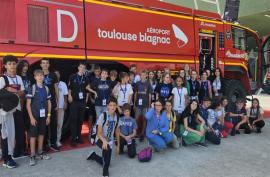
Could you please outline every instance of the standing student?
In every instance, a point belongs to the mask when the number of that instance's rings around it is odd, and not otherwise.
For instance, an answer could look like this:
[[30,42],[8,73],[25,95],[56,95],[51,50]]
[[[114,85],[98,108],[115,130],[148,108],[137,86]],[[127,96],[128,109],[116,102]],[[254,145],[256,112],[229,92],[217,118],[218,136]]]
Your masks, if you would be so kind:
[[216,68],[215,71],[214,80],[212,84],[213,90],[213,94],[214,94],[213,96],[215,100],[221,100],[222,97],[224,93],[223,94],[224,90],[224,83],[220,68]]
[[170,74],[166,73],[163,76],[163,82],[157,85],[155,92],[156,92],[157,98],[158,99],[160,99],[164,104],[165,102],[166,101],[171,99],[171,94],[173,86],[172,85],[170,82],[171,81],[171,77]]
[[211,83],[207,78],[207,74],[206,72],[202,72],[201,77],[200,85],[199,96],[199,100],[201,103],[204,97],[210,97],[208,98],[212,99],[212,88]]
[[[1,131],[2,139],[2,143],[1,148],[2,146],[3,161],[4,159],[3,167],[8,168],[13,168],[17,167],[17,163],[12,159],[13,154],[15,145],[15,138],[16,136],[17,146],[17,151],[22,151],[23,147],[22,141],[24,140],[23,136],[21,135],[24,135],[24,129],[21,127],[24,127],[23,120],[23,118],[16,115],[12,112],[5,115],[5,116],[1,115],[0,119],[1,121],[0,122],[2,126]],[[8,91],[18,95],[19,97],[23,97],[24,95],[24,86],[21,77],[19,77],[16,73],[16,66],[18,61],[16,57],[14,56],[8,55],[3,58],[3,63],[6,71],[4,76],[0,77],[0,89],[5,89]],[[16,111],[21,109],[21,107],[20,102],[16,108]],[[13,119],[17,118],[17,120],[16,121]],[[17,125],[16,127],[16,123],[17,121]],[[18,152],[17,153],[20,155]]]
[[[111,82],[107,80],[108,74],[108,70],[106,69],[102,69],[101,73],[101,77],[100,80],[96,81],[96,83],[97,84],[93,85],[93,89],[97,92],[97,97],[95,100],[95,104],[96,116],[99,117],[106,109],[107,102],[111,94],[112,89],[111,84]],[[92,121],[91,124],[92,125],[92,123],[94,124],[93,126],[90,126],[90,128],[92,127],[91,138],[91,142],[93,145],[96,135],[96,122]],[[91,121],[90,119],[89,121]]]
[[46,160],[50,160],[50,157],[44,153],[42,149],[43,147],[44,137],[46,130],[46,125],[49,125],[51,116],[51,100],[50,102],[51,95],[50,95],[48,87],[44,86],[43,82],[44,80],[44,74],[42,70],[35,70],[34,72],[34,76],[36,83],[30,88],[29,89],[27,96],[27,109],[30,119],[29,138],[30,136],[30,151],[31,149],[30,160],[29,165],[32,166],[36,165],[36,139],[38,142],[38,150],[37,154],[38,158]]
[[155,73],[153,71],[149,71],[148,76],[148,80],[150,84],[152,89],[151,90],[151,103],[155,101],[156,99],[155,89],[158,83],[156,79]]
[[188,80],[190,87],[190,99],[193,100],[198,100],[199,98],[198,99],[200,88],[200,84],[197,80],[197,73],[194,69],[191,73],[191,77],[190,80]]
[[127,146],[128,152],[127,150],[128,155],[130,158],[134,158],[136,155],[136,144],[135,140],[137,125],[135,120],[130,115],[131,111],[131,107],[129,104],[125,103],[123,106],[123,112],[124,116],[120,118],[119,122],[120,136],[120,154],[123,154],[124,152],[123,150],[125,145],[127,145]]
[[205,122],[203,118],[199,115],[199,108],[198,101],[194,100],[192,100],[186,108],[182,114],[182,116],[180,124],[180,134],[182,135],[183,139],[183,143],[187,144],[185,145],[195,144],[203,146],[206,146],[205,141],[205,130],[204,125],[205,127]]
[[264,127],[265,123],[263,119],[264,112],[262,108],[259,103],[259,100],[256,98],[255,97],[252,101],[252,105],[251,106],[247,111],[248,123],[250,133],[252,129],[253,130],[256,130],[257,133],[261,133],[261,129]]
[[180,69],[179,74],[180,77],[182,77],[184,85],[183,83],[184,88],[185,86],[188,92],[189,95],[190,93],[190,86],[188,81],[189,79],[188,80],[185,74],[185,70],[184,69]]
[[61,147],[62,146],[61,141],[60,143],[62,133],[62,129],[64,118],[65,112],[67,108],[67,103],[68,89],[66,83],[60,80],[61,78],[60,72],[59,71],[55,71],[55,73],[57,77],[57,81],[59,96],[57,99],[58,104],[57,115],[57,139],[56,143],[57,147]]
[[169,123],[169,132],[171,132],[173,136],[173,139],[172,144],[173,148],[179,148],[179,144],[176,134],[175,135],[176,125],[177,120],[176,118],[176,114],[173,110],[172,108],[172,104],[171,101],[166,101],[165,104],[165,109],[166,113]]
[[[141,141],[144,139],[145,130],[146,126],[146,122],[145,121],[144,116],[150,106],[151,102],[151,92],[152,88],[150,84],[147,80],[146,78],[147,76],[147,72],[144,70],[142,70],[140,76],[141,80],[136,83],[135,90],[135,114],[136,120],[139,126],[139,128],[141,131],[139,136]],[[139,121],[142,116],[143,118],[141,122],[140,124]]]
[[183,78],[179,76],[176,79],[176,87],[174,87],[172,91],[173,99],[173,109],[176,114],[177,119],[176,128],[175,126],[176,132],[176,134],[179,138],[179,123],[181,115],[185,108],[189,100],[188,99],[188,92],[186,88],[184,87],[183,86]]
[[110,73],[110,79],[109,79],[111,83],[111,88],[113,88],[117,85],[118,81],[117,79],[118,75],[117,71],[115,70],[111,70]]
[[151,108],[146,114],[145,117],[147,121],[146,136],[150,143],[154,148],[157,152],[166,150],[167,145],[173,141],[173,135],[169,130],[169,121],[167,117],[165,112],[162,111],[163,107],[163,104],[161,100],[156,100],[156,102],[152,104],[155,108]]
[[232,122],[231,123],[233,124],[233,128],[231,132],[231,136],[235,136],[235,134],[240,134],[239,128],[240,129],[245,129],[245,133],[248,134],[249,132],[249,128],[247,124],[247,114],[246,110],[244,106],[245,102],[245,100],[241,98],[238,98],[236,101],[235,105],[233,106],[229,112],[229,115]]
[[48,127],[48,131],[46,131],[45,139],[45,143],[44,144],[47,150],[48,147],[54,151],[58,151],[60,150],[58,146],[56,145],[57,137],[57,115],[56,111],[58,106],[57,98],[59,97],[59,94],[57,82],[57,78],[54,72],[51,72],[49,71],[50,65],[49,59],[43,58],[41,61],[40,65],[44,74],[44,83],[49,89],[51,96],[51,103],[52,107],[51,112],[51,118],[50,123]]
[[118,116],[116,112],[117,106],[117,101],[115,98],[111,98],[108,100],[107,111],[99,116],[97,123],[98,127],[98,131],[97,135],[98,139],[97,138],[96,144],[101,150],[102,148],[102,157],[101,157],[94,152],[91,152],[89,156],[88,155],[87,160],[93,160],[103,166],[103,176],[109,176],[109,169],[111,158],[112,151],[114,143],[114,134],[115,134],[117,141],[117,145],[116,150],[118,155],[119,154],[120,146],[120,132],[118,124]]
[[128,73],[124,72],[120,73],[120,78],[121,82],[114,87],[113,92],[114,96],[117,98],[118,106],[122,107],[125,103],[129,103],[130,104],[132,103],[132,99],[133,91],[131,84],[128,83],[129,79],[129,77]]
[[137,68],[136,64],[131,64],[130,67],[129,72],[135,73],[134,74],[134,78],[133,83],[138,83],[136,82],[140,81],[140,79],[141,79],[139,74],[137,74]]
[[96,92],[90,88],[90,86],[88,78],[84,75],[85,73],[86,67],[86,63],[82,62],[80,62],[78,66],[78,72],[70,77],[68,85],[68,100],[70,104],[70,121],[71,127],[70,125],[71,131],[71,146],[73,147],[77,146],[77,143],[81,144],[84,142],[81,138],[81,132],[84,116],[86,105],[86,91],[88,91],[92,93],[96,96]]

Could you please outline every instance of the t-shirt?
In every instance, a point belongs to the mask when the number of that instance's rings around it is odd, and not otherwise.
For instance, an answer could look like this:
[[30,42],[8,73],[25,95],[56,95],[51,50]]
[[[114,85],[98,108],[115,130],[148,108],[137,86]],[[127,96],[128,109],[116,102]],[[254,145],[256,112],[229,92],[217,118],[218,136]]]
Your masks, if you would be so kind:
[[264,111],[260,106],[259,111],[259,113],[257,108],[248,108],[247,111],[247,116],[252,119],[258,119],[258,116],[264,114]]
[[191,80],[188,80],[190,87],[190,95],[191,97],[198,96],[200,88],[200,83],[196,80],[194,81],[190,79]]
[[191,114],[186,110],[182,113],[181,118],[181,124],[184,125],[184,119],[187,118],[188,127],[193,128],[191,129],[196,129],[197,124],[198,126],[197,119],[197,118],[195,114],[193,114],[195,113]]
[[49,89],[51,94],[51,99],[52,107],[55,107],[56,103],[56,99],[55,96],[56,96],[55,89],[54,85],[58,82],[57,79],[57,75],[56,77],[55,73],[50,72],[49,74],[45,75],[44,76],[44,81],[45,87],[46,85]]
[[149,106],[149,96],[151,92],[152,88],[149,82],[147,81],[141,82],[143,81],[138,81],[136,84],[135,89],[137,93],[137,100],[135,100],[135,104],[136,106],[145,108]]
[[130,117],[129,118],[121,117],[119,121],[119,126],[121,134],[125,135],[126,136],[133,134],[133,130],[136,130],[137,128],[137,124],[135,120],[136,119],[134,119]]
[[68,91],[66,83],[62,81],[61,80],[58,84],[59,94],[58,104],[58,108],[64,108],[65,101],[64,98],[67,94],[68,96]]
[[118,104],[119,106],[123,106],[125,103],[129,103],[128,102],[129,95],[132,95],[133,93],[132,87],[131,84],[123,84],[125,85],[119,84],[116,88],[116,92]]
[[219,113],[212,109],[208,109],[208,120],[207,118],[208,124],[212,126],[215,122],[218,122],[219,114]]
[[208,118],[208,114],[209,116],[208,110],[209,109],[207,109],[202,106],[200,106],[199,113],[200,115],[204,120],[206,124],[207,127],[208,125],[208,120],[207,122]]
[[103,125],[104,121],[104,114],[101,114],[98,119],[97,124],[98,125],[99,125],[103,126],[103,133],[103,137],[106,138],[106,139],[112,147],[112,145],[114,140],[114,134],[115,130],[116,126],[115,128],[117,121],[117,116],[115,113],[114,117],[110,116],[108,112],[106,112],[107,118],[105,123],[104,126]]
[[75,74],[71,76],[69,80],[69,84],[68,87],[70,91],[71,89],[71,94],[74,101],[85,101],[86,97],[86,88],[89,84],[89,82],[88,78],[83,75],[81,76],[77,74]]
[[174,87],[172,91],[172,93],[174,96],[173,105],[173,109],[179,113],[182,113],[184,111],[185,107],[185,96],[187,96],[188,92],[186,88],[184,87],[180,88]]
[[[9,84],[9,87],[11,87],[17,90],[18,91],[25,91],[25,88],[21,77],[17,75],[15,76],[17,77],[13,77],[7,76]],[[0,77],[0,89],[4,88],[6,85],[4,77]],[[17,109],[17,110],[21,110],[21,103],[19,102]]]
[[31,81],[28,76],[21,76],[25,89],[26,94],[27,92],[28,91],[30,86],[31,86]]
[[171,96],[172,90],[172,86],[173,88],[172,84],[168,84],[163,83],[159,84],[156,88],[156,93],[160,94],[159,95],[159,98],[164,102]]
[[[48,88],[48,92],[47,94],[47,89],[44,87],[46,86],[40,87],[36,85],[35,86],[35,92],[33,96],[33,90],[32,90],[34,86],[30,87],[26,96],[27,99],[31,99],[31,107],[32,113],[34,117],[34,118],[38,119],[39,118],[47,118],[48,110],[48,101],[51,97],[51,95]],[[45,109],[45,112],[44,117],[40,117],[40,111],[41,109]]]
[[95,105],[98,106],[106,106],[106,104],[111,94],[112,87],[111,86],[111,82],[106,80],[105,81],[100,79],[101,80],[96,81],[96,83],[97,84],[93,85],[93,89],[97,92],[97,97],[95,101]]
[[[244,113],[242,114],[247,115],[247,112],[245,108],[244,107],[240,110],[238,110],[236,106],[237,105],[233,106],[229,112],[236,114],[241,114]],[[239,115],[238,117],[234,117],[229,121],[236,120],[233,122],[240,122],[241,121],[241,117]]]

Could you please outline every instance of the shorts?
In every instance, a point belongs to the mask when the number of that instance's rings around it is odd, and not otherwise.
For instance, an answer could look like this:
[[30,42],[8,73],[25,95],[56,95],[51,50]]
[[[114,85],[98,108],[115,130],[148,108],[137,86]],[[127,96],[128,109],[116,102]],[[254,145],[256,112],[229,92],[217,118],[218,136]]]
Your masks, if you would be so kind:
[[28,134],[29,134],[29,137],[37,137],[39,135],[45,135],[46,131],[46,118],[40,118],[36,119],[37,123],[36,126],[34,126],[30,123]]

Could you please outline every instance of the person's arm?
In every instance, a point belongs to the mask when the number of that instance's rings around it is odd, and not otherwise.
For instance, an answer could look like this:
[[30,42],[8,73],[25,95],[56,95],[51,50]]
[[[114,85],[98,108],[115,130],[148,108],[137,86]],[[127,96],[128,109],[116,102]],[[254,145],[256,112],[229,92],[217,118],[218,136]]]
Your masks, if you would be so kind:
[[200,136],[202,136],[201,132],[198,131],[193,129],[188,126],[188,117],[186,117],[182,120],[184,120],[184,126],[185,130],[191,132],[195,133]]
[[73,100],[71,93],[72,92],[69,88],[68,93],[68,100],[70,104]]
[[145,118],[148,120],[150,120],[153,116],[155,111],[154,108],[153,108],[149,109],[149,111],[145,114]]
[[90,97],[91,100],[90,95],[90,93],[86,93],[86,100],[85,100],[87,104],[88,102]]
[[249,127],[250,125],[248,121],[248,119],[246,115],[242,115],[244,116],[241,116],[241,120],[236,126],[236,130],[238,130],[242,124],[247,123],[248,123]]
[[101,124],[102,125],[98,125],[98,130],[97,134],[98,140],[99,138],[102,142],[102,148],[103,150],[107,150],[109,145],[107,140],[105,140],[107,139],[103,137],[103,125]]
[[67,108],[67,99],[68,101],[67,97],[69,96],[65,95],[64,98],[64,110],[68,109]]
[[92,90],[89,83],[86,87],[86,90],[90,91],[89,92],[94,94],[96,99],[97,95],[96,91],[93,90],[93,88]]
[[51,107],[52,109],[51,105],[51,101],[50,100],[46,101],[48,102],[48,113],[46,121],[46,125],[49,125],[50,124],[51,112]]
[[[260,121],[264,119],[264,112],[262,108],[259,108],[258,112],[259,111],[260,111],[258,115],[258,119],[253,122],[254,125],[256,122]],[[255,123],[254,123],[254,122],[255,122]]]
[[116,153],[119,154],[120,150],[120,129],[118,125],[115,131],[117,131],[115,133],[117,142]]
[[212,98],[212,87],[210,81],[208,81],[209,95],[210,98]]
[[58,103],[59,105],[58,101],[59,97],[59,93],[58,84],[56,83],[54,83],[55,96],[57,96],[54,98],[58,98],[54,100],[56,100],[56,108],[58,108]]
[[37,122],[33,115],[31,107],[31,99],[28,98],[27,101],[26,106],[29,117],[30,118],[30,122],[32,126],[36,126]]
[[164,132],[168,132],[169,130],[169,121],[167,117],[165,110],[160,117],[161,118],[164,120],[164,124],[163,125],[159,130],[159,132],[164,133]]

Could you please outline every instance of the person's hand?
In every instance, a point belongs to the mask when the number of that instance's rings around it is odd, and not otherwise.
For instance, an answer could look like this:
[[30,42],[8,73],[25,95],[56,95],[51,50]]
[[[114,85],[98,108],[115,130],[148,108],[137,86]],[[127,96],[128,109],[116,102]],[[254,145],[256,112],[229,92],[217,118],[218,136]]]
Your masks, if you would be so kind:
[[238,115],[241,117],[243,117],[245,115],[242,113]]
[[239,130],[239,126],[240,127],[238,123],[235,128],[235,130]]
[[37,122],[35,118],[30,118],[30,121],[32,126],[36,126]]
[[202,132],[198,132],[197,134],[202,137],[203,135],[204,137],[204,133]]
[[109,145],[107,141],[104,141],[102,147],[103,150],[108,150],[108,147]]
[[17,89],[10,87],[6,87],[6,90],[13,93],[17,93]]
[[70,104],[73,100],[72,96],[70,95],[68,95],[68,101]]
[[151,108],[154,108],[155,104],[154,102],[152,103],[151,104]]
[[158,131],[157,130],[153,130],[152,133],[156,135],[157,133],[158,135]]
[[125,140],[128,142],[130,139],[130,137],[129,136],[125,136]]
[[95,90],[94,92],[95,100],[98,96],[96,91]]
[[64,106],[64,110],[68,109],[67,108],[67,104],[65,102]]
[[47,117],[46,121],[46,125],[49,125],[50,123],[50,117]]

